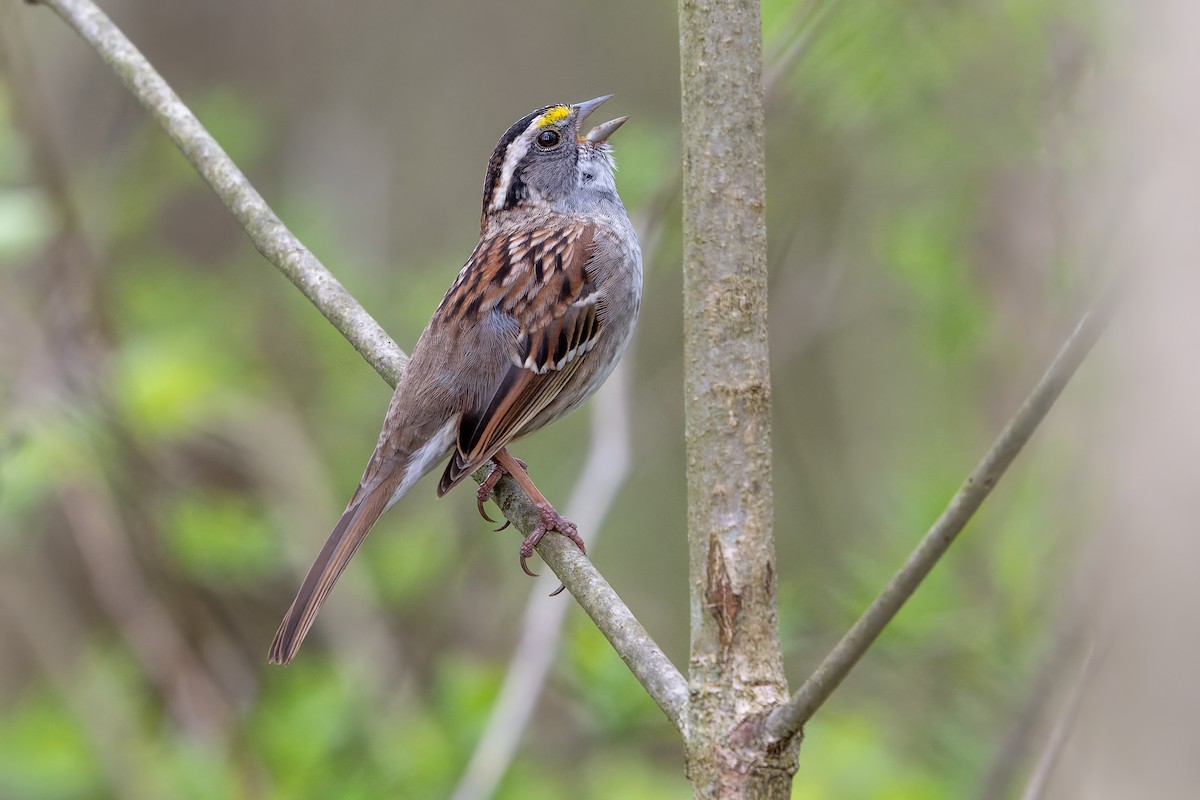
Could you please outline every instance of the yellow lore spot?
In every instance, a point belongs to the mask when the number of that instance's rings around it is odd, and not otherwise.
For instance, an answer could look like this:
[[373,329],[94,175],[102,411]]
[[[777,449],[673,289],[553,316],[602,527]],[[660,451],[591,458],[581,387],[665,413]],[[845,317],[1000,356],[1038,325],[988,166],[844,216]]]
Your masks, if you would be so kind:
[[571,110],[569,106],[559,105],[551,108],[544,113],[537,123],[537,127],[543,128],[557,123],[569,116]]

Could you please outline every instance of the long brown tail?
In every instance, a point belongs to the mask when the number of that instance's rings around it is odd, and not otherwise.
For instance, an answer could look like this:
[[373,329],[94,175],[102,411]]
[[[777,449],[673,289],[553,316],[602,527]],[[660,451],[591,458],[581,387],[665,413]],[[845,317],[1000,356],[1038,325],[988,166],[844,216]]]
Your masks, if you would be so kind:
[[359,493],[345,510],[307,574],[275,636],[269,652],[269,663],[286,665],[293,659],[316,617],[322,603],[373,526],[386,509],[405,473],[404,468],[397,468],[371,488]]

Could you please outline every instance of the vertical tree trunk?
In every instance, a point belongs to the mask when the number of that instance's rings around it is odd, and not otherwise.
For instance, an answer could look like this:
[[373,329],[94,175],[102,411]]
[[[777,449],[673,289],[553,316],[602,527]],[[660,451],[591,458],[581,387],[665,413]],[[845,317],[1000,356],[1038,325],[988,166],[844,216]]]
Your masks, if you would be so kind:
[[757,0],[680,0],[683,154],[685,386],[691,614],[690,695],[688,774],[697,797],[788,798],[795,761],[794,750],[766,755],[755,746],[754,721],[787,697],[777,628],[772,509],[768,348],[761,21]]

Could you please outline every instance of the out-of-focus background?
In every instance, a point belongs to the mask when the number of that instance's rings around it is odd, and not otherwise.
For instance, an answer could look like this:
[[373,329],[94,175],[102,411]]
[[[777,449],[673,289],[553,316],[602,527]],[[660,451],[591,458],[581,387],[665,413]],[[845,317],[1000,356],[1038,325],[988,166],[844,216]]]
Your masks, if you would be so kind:
[[[374,443],[390,390],[316,311],[254,251],[236,224],[94,53],[46,9],[0,0],[0,689],[0,798],[349,798],[446,796],[458,782],[501,684],[532,584],[516,567],[517,538],[479,520],[469,488],[436,501],[430,479],[376,526],[292,667],[267,667],[266,647],[308,564],[336,519]],[[895,570],[1048,363],[1109,265],[1122,198],[1094,179],[1115,113],[1104,76],[1118,37],[1094,5],[1073,0],[866,2],[862,0],[769,0],[763,5],[768,84],[768,206],[780,621],[790,679],[800,682]],[[643,317],[625,368],[629,433],[632,465],[593,549],[594,561],[678,665],[686,667],[688,636],[684,511],[676,4],[668,2],[353,3],[108,0],[102,4],[225,147],[275,209],[407,350],[476,241],[483,170],[497,136],[536,106],[615,93],[603,112],[632,118],[615,138],[621,193],[642,235],[647,267]],[[1104,424],[1115,377],[1090,361],[971,528],[806,732],[796,798],[969,798],[1021,782],[1053,721],[1076,631],[1089,538],[1103,525],[1112,481],[1089,444]],[[583,615],[571,607],[562,651],[498,797],[688,797],[677,734]],[[590,442],[587,410],[516,448],[549,498],[570,496]]]

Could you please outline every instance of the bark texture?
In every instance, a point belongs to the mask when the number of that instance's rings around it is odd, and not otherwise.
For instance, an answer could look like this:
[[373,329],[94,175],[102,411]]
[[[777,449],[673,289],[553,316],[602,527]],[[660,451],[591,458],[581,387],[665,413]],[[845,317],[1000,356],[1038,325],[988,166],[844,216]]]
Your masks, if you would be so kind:
[[777,752],[763,752],[756,733],[761,716],[788,697],[778,639],[772,510],[768,345],[761,19],[756,0],[680,0],[683,149],[685,385],[691,626],[688,774],[697,797],[788,798],[798,738]]

